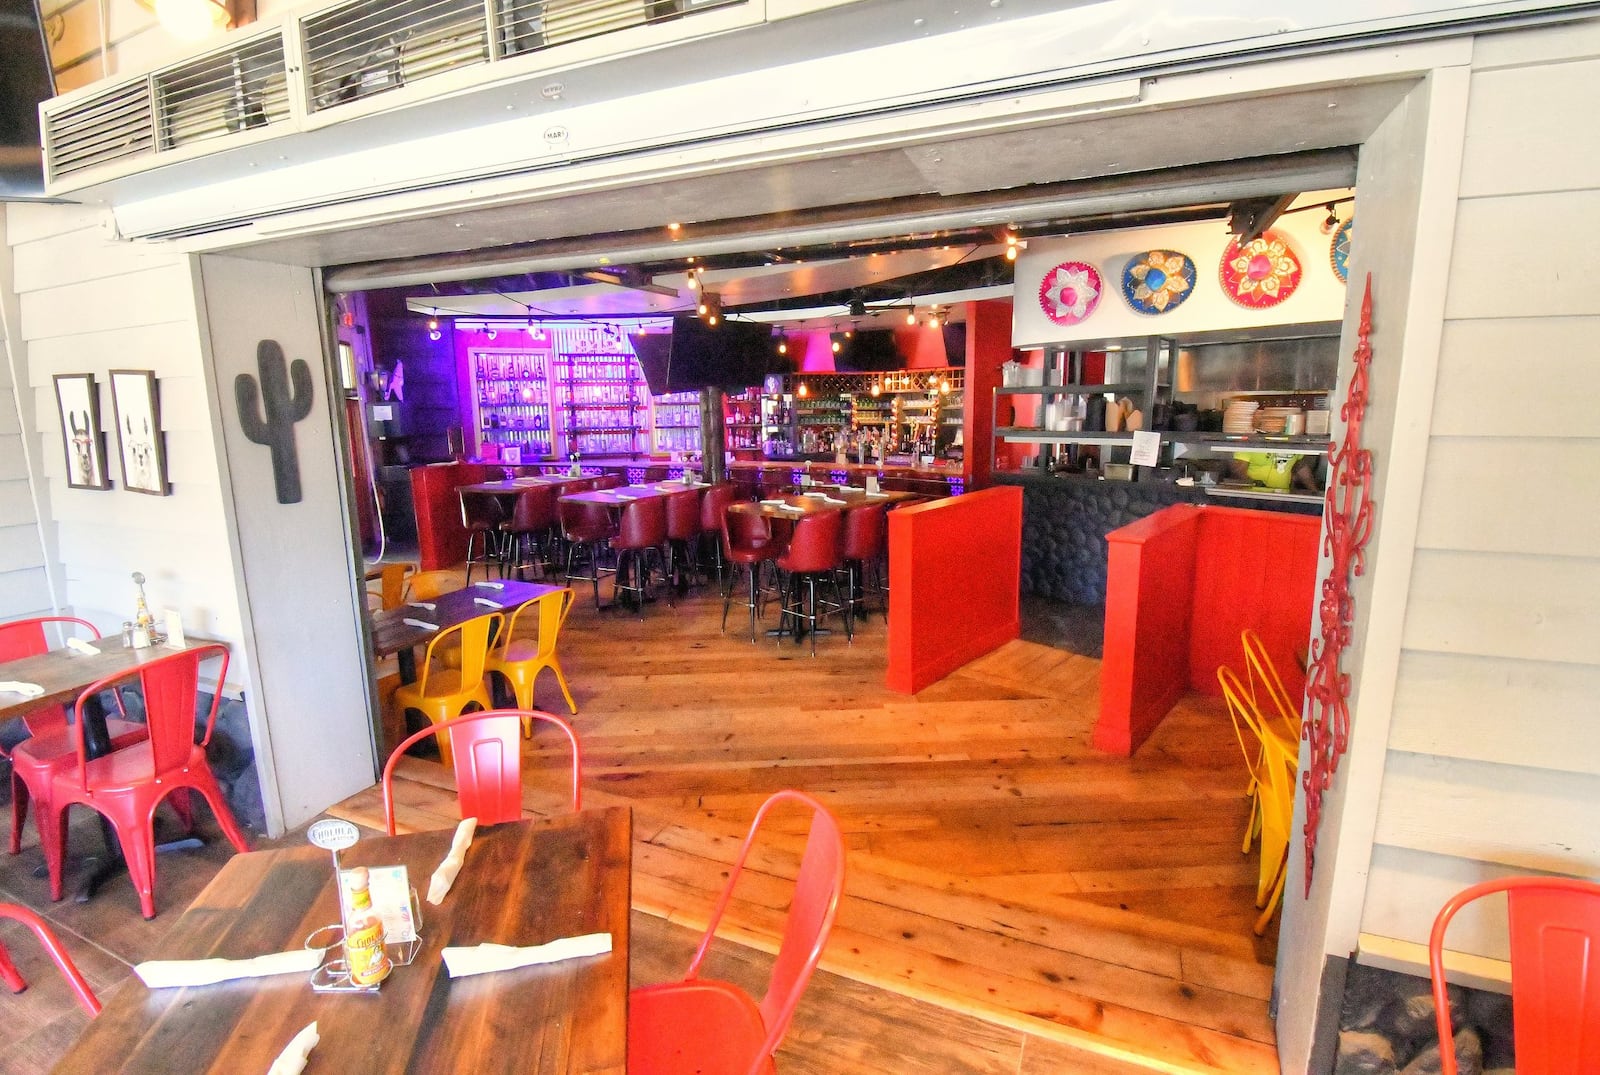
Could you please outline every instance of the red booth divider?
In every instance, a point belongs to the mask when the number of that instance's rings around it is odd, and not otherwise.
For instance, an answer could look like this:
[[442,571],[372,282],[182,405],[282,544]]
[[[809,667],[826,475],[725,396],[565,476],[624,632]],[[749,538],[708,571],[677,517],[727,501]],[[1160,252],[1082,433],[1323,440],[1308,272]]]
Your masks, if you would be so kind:
[[999,486],[889,512],[888,521],[890,595],[887,686],[896,692],[915,693],[972,660],[1020,635],[1019,591],[1023,497],[1020,486]]
[[1137,749],[1186,690],[1218,695],[1217,667],[1242,664],[1241,631],[1248,627],[1258,632],[1293,698],[1304,693],[1298,659],[1309,641],[1321,527],[1321,517],[1223,507],[1177,504],[1108,534],[1108,576],[1100,710],[1093,743],[1100,750],[1127,755]]
[[462,562],[466,555],[467,533],[462,525],[460,500],[456,491],[459,486],[485,481],[489,472],[488,466],[474,463],[456,462],[418,466],[410,471],[417,528],[420,570],[448,569]]

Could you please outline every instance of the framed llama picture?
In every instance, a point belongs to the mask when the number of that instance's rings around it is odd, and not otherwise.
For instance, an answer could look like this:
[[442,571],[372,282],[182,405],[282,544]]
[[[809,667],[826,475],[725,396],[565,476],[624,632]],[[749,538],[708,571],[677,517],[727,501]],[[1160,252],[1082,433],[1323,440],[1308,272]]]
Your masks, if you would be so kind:
[[110,487],[106,472],[105,443],[100,418],[98,390],[93,374],[58,374],[53,377],[57,400],[65,454],[67,484],[72,488],[105,490]]
[[160,426],[156,379],[152,371],[112,370],[110,374],[115,419],[124,489],[163,497],[169,494],[163,438]]

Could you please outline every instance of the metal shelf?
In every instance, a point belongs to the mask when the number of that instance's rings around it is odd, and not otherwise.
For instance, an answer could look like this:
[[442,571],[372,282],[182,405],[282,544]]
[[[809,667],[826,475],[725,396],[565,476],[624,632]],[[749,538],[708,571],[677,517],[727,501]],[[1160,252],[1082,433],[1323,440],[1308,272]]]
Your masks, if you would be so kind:
[[1015,386],[1000,387],[993,389],[996,395],[1093,395],[1109,393],[1123,394],[1142,393],[1146,387],[1143,383],[1121,382],[1106,384],[1082,384]]
[[1324,494],[1320,493],[1279,491],[1275,490],[1242,488],[1231,488],[1220,486],[1204,486],[1207,496],[1226,497],[1296,503],[1323,504],[1325,500]]
[[1132,444],[1132,434],[1119,432],[1056,431],[1019,427],[1003,427],[995,429],[995,435],[1009,442],[1022,443],[1093,443]]

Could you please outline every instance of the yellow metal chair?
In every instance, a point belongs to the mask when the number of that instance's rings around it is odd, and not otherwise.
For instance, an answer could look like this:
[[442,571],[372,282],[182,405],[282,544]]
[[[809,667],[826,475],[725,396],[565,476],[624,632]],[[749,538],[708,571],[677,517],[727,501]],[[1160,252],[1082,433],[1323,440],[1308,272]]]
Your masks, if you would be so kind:
[[[523,603],[513,611],[506,629],[499,637],[497,645],[489,652],[486,664],[488,672],[501,674],[511,683],[519,709],[533,710],[535,681],[544,667],[552,670],[571,713],[576,715],[577,709],[556,653],[559,634],[575,600],[575,594],[569,587]],[[536,605],[538,614],[537,636],[530,638],[516,638],[516,628],[523,613]],[[524,734],[531,737],[531,721],[525,718]]]
[[1256,906],[1264,911],[1255,924],[1256,935],[1261,935],[1282,897],[1298,766],[1298,741],[1285,736],[1262,716],[1237,674],[1225,666],[1218,668],[1218,678],[1250,776],[1249,793],[1252,797],[1252,811],[1242,851],[1247,853],[1255,836],[1259,833],[1261,840]]
[[[400,685],[393,694],[394,703],[403,710],[416,710],[434,724],[464,714],[473,703],[485,711],[494,707],[484,679],[490,636],[503,624],[504,616],[498,612],[472,619],[438,633],[430,642],[416,683]],[[434,664],[436,651],[456,646],[462,655],[462,668],[452,668]],[[449,736],[441,733],[437,737],[442,762],[447,768],[453,765]]]
[[419,571],[410,578],[409,599],[421,601],[432,601],[442,594],[459,587],[457,575],[450,570]]
[[415,565],[408,563],[385,563],[380,566],[379,587],[376,593],[369,591],[369,596],[378,596],[381,610],[390,610],[404,603],[407,581],[416,570]]
[[1292,700],[1264,644],[1254,630],[1247,628],[1241,632],[1241,641],[1244,653],[1250,696],[1258,712],[1265,717],[1281,722],[1281,730],[1293,740],[1299,740],[1301,732],[1301,707]]

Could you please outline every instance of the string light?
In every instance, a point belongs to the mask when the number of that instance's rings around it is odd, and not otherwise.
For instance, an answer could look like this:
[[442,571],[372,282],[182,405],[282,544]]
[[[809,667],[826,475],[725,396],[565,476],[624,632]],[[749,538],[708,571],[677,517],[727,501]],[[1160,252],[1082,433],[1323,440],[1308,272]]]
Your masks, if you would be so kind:
[[487,339],[492,341],[497,339],[498,333],[497,329],[493,326],[485,326],[485,334]]
[[803,398],[809,395],[807,384],[801,380],[796,389],[796,396]]
[[777,352],[781,355],[786,355],[788,352],[788,346],[786,336],[780,334],[777,345]]
[[437,310],[434,311],[428,322],[428,329],[429,339],[433,341],[437,341],[441,339],[442,334],[440,331],[437,319]]
[[906,315],[906,324],[909,326],[915,326],[917,323],[917,318],[915,308],[911,308]]

